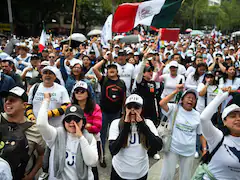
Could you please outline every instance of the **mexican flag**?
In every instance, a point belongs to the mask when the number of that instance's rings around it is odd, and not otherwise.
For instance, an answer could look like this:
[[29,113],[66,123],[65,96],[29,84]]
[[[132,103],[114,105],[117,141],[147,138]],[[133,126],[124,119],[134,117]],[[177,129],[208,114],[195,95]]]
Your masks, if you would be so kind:
[[45,47],[46,39],[47,39],[46,35],[46,31],[44,27],[43,30],[42,30],[39,44],[39,52],[42,52]]
[[113,18],[112,29],[113,32],[127,32],[131,30],[135,27],[140,24],[143,25],[152,26],[158,28],[164,28],[168,26],[172,21],[176,13],[179,9],[181,5],[183,0],[149,0],[151,1],[147,1],[139,3],[126,3],[119,5],[115,13]]

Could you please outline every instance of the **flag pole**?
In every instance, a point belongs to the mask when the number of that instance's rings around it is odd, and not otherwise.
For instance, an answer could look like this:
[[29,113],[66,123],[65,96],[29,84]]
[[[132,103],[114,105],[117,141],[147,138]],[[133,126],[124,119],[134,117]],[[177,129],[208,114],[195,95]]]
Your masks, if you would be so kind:
[[71,38],[72,40],[71,36],[73,31],[74,23],[75,14],[76,8],[76,0],[74,0],[73,8],[72,17],[71,28],[70,33],[69,46],[71,45]]

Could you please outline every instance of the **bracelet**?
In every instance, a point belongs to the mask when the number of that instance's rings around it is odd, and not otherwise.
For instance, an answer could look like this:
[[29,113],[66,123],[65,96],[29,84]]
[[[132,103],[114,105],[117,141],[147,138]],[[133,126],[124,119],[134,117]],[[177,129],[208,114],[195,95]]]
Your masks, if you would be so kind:
[[203,150],[207,151],[207,148],[203,148]]

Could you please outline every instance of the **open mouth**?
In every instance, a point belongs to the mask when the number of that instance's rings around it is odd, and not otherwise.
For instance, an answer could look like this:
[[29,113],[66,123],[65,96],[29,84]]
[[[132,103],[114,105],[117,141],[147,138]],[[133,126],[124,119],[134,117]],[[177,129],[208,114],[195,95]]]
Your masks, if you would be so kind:
[[9,106],[6,106],[7,111],[8,110],[12,110],[13,108]]

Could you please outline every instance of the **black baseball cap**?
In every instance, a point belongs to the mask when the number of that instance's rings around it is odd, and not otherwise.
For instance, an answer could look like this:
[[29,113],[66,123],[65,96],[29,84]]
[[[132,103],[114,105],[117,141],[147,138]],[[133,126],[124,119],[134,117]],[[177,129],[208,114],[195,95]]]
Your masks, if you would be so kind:
[[17,86],[13,88],[7,92],[2,92],[1,95],[3,97],[13,96],[21,99],[25,102],[28,102],[28,96],[25,90],[20,87]]
[[126,55],[126,51],[122,49],[120,49],[118,53],[118,56],[125,56]]
[[207,71],[205,74],[205,76],[209,76],[210,75],[214,76],[214,72],[210,71]]
[[95,51],[94,50],[90,50],[89,54],[95,54]]
[[85,119],[84,112],[81,108],[80,106],[76,105],[72,105],[70,106],[66,109],[65,116],[63,120],[64,122],[68,117],[73,116],[74,116],[80,119]]

